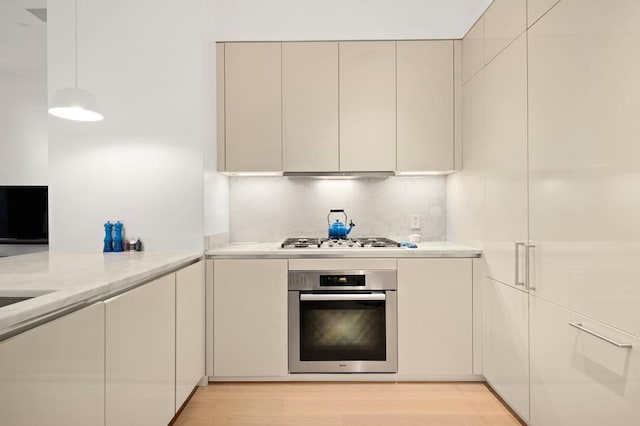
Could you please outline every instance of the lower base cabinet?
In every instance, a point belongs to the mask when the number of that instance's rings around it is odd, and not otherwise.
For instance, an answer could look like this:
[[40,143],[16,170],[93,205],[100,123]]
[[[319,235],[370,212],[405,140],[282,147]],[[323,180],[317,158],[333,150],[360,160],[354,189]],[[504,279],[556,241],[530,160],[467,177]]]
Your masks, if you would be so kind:
[[483,291],[483,372],[489,384],[523,420],[529,422],[529,324],[528,293],[485,277]]
[[0,422],[3,426],[34,425],[63,426],[75,425],[92,426],[104,425],[104,304],[100,302],[0,342]]
[[204,260],[176,272],[176,374],[175,411],[177,412],[189,396],[195,387],[205,375],[205,283]]
[[274,377],[287,375],[288,369],[287,283],[288,261],[284,259],[216,259],[214,263],[214,292],[213,296],[214,328],[214,359],[213,372],[215,377]]
[[398,375],[407,377],[472,375],[473,332],[472,303],[472,259],[398,259]]
[[[530,295],[531,317],[531,424],[535,426],[556,426],[567,425],[598,426],[605,425],[628,426],[640,424],[640,339]],[[614,342],[632,345],[632,348],[622,348],[570,325],[576,323]]]
[[175,413],[175,349],[175,291],[175,274],[170,274],[105,301],[106,359],[106,390],[105,405],[107,426],[134,425],[147,425],[152,426],[169,424]]

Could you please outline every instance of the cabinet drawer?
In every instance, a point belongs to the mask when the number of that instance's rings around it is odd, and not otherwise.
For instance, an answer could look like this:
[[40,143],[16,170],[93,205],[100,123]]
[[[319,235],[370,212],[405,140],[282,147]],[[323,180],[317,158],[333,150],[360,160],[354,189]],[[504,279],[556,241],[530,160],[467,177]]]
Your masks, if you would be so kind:
[[[530,295],[531,319],[531,425],[636,425],[640,416],[640,340],[610,327]],[[604,337],[620,343],[631,344],[633,348],[622,348],[569,325],[577,323]]]

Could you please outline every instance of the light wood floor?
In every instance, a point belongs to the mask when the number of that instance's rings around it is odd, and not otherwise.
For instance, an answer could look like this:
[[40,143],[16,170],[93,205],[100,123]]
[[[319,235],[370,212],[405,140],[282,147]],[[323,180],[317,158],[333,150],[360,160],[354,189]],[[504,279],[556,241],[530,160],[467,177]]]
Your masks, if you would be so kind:
[[489,390],[484,384],[478,383],[216,383],[198,389],[174,424],[178,426],[194,425],[308,425],[391,426],[418,425],[456,426],[485,425],[521,425],[518,421]]

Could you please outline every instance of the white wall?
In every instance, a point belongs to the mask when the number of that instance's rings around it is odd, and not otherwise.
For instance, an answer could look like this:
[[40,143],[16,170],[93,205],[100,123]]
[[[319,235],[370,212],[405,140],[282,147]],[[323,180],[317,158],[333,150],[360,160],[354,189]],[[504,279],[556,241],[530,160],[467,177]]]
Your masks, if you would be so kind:
[[[411,214],[420,214],[423,240],[446,240],[446,181],[444,176],[423,177],[391,177],[384,180],[365,179],[361,180],[317,180],[276,177],[269,178],[235,177],[230,178],[230,237],[233,242],[280,241],[288,237],[327,237],[327,215],[330,209],[343,209],[356,225],[350,235],[355,237],[378,236],[407,240],[409,235],[414,232],[410,228]],[[338,219],[344,221],[343,215],[332,215],[333,220]]]
[[[205,101],[203,114],[206,134],[204,150],[204,235],[208,236],[223,233],[229,232],[229,190],[227,177],[217,173],[217,148],[216,131],[217,127],[216,100],[216,49],[214,43],[206,43],[203,51],[204,61],[203,74]],[[207,31],[207,40],[215,40],[215,25],[209,22],[209,26],[205,24],[205,31]],[[214,1],[208,0],[214,16],[216,13]]]
[[47,86],[46,67],[40,71],[20,72],[0,72],[0,185],[46,185],[48,172],[47,163]]
[[47,97],[46,24],[25,10],[27,8],[37,8],[46,7],[44,0],[1,0],[0,5],[0,185],[46,185],[48,173],[47,166]]
[[[210,90],[215,77],[215,63],[211,64],[211,55],[215,55],[211,29],[213,20],[211,2],[204,0],[169,1],[143,0],[83,0],[78,2],[79,14],[79,86],[92,91],[101,103],[105,121],[97,123],[77,123],[49,117],[50,246],[52,250],[67,249],[91,251],[102,250],[103,222],[109,219],[124,221],[129,236],[141,236],[147,250],[199,249],[203,247],[204,220],[204,172],[203,155],[205,144],[214,144],[211,121],[216,115],[211,113],[215,96]],[[73,0],[49,1],[48,41],[49,97],[57,88],[73,84]]]
[[423,39],[462,38],[477,18],[493,0],[267,0],[216,0],[216,32],[218,41],[314,40],[383,39]]

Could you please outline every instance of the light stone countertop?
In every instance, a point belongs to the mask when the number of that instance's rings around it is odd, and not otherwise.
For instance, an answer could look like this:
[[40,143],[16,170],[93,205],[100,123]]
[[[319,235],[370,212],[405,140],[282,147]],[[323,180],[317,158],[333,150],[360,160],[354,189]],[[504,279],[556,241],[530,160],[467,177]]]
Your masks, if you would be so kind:
[[418,243],[418,248],[414,249],[406,248],[347,248],[343,249],[333,248],[300,248],[282,249],[279,242],[255,243],[232,243],[226,246],[210,249],[205,252],[206,256],[212,258],[329,258],[333,257],[374,258],[430,258],[456,257],[460,258],[477,257],[481,256],[481,250],[472,247],[444,241],[426,242]]
[[69,309],[102,300],[143,283],[179,269],[203,257],[201,251],[182,251],[177,252],[90,253],[44,252],[9,257],[0,259],[0,297],[38,297],[0,308],[0,340],[28,327],[32,323],[62,310]]

